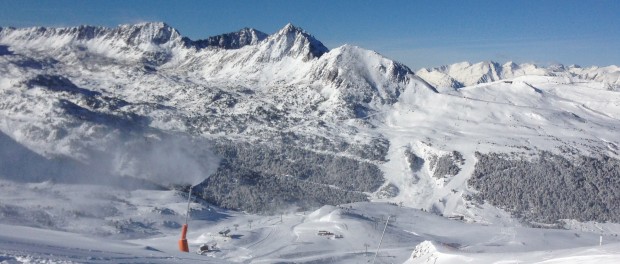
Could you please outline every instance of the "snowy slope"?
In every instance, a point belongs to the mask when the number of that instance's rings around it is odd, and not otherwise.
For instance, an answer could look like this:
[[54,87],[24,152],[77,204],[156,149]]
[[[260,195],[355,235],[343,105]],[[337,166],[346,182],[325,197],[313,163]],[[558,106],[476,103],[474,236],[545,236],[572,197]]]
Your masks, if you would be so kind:
[[[391,141],[389,160],[385,167],[388,180],[401,189],[395,200],[407,203],[413,201],[413,206],[435,210],[449,215],[453,213],[482,220],[481,213],[462,198],[474,191],[467,188],[467,182],[476,164],[475,152],[490,153],[504,153],[518,157],[536,156],[539,151],[550,151],[571,157],[570,152],[596,156],[602,154],[618,158],[618,139],[616,131],[620,126],[619,93],[589,86],[597,83],[589,83],[578,85],[564,83],[561,77],[524,76],[515,78],[512,83],[497,82],[462,88],[449,94],[440,94],[421,101],[405,96],[395,105],[387,118],[384,132]],[[405,158],[407,150],[428,161],[431,155],[443,156],[455,150],[462,154],[465,161],[457,166],[461,169],[456,175],[437,178],[428,163],[418,171],[413,171]],[[585,100],[585,90],[589,96]]]
[[[556,261],[564,263],[581,263],[595,260],[612,263],[620,258],[620,241],[617,236],[620,231],[618,224],[603,224],[599,226],[583,226],[577,230],[536,229],[509,225],[488,225],[448,219],[415,209],[383,203],[361,203],[322,207],[314,211],[290,213],[272,216],[249,215],[208,206],[199,200],[192,202],[188,237],[191,253],[178,253],[177,244],[180,227],[169,223],[183,222],[186,198],[175,191],[126,191],[101,189],[92,191],[89,186],[81,186],[76,190],[75,186],[60,184],[17,184],[3,181],[3,188],[17,192],[3,193],[2,219],[20,221],[20,214],[9,214],[9,208],[23,212],[31,212],[48,216],[46,223],[25,224],[31,227],[0,224],[0,260],[4,263],[197,263],[265,263],[284,262],[307,263],[362,263],[373,259],[385,228],[376,263],[425,263],[430,260],[439,263],[460,263],[465,260],[479,263],[494,263],[505,260],[523,263],[548,263],[542,261]],[[204,243],[215,249],[201,256],[193,253]],[[42,194],[47,202],[41,205],[28,204]],[[52,231],[50,225],[69,224],[61,231]],[[107,234],[98,233],[93,227],[106,228],[114,232]],[[79,199],[81,204],[94,206],[79,207],[66,199]],[[223,237],[217,233],[227,229],[231,230],[231,236]],[[603,230],[603,246],[599,247],[599,227]],[[107,202],[107,210],[96,209],[96,204]],[[334,235],[320,236],[318,231],[327,231]],[[82,231],[74,229],[84,223],[88,223]],[[384,226],[389,215],[389,225]]]
[[16,226],[0,225],[2,232],[0,236],[0,262],[9,264],[18,263],[189,263],[230,263],[222,260],[217,260],[196,255],[170,251],[164,252],[156,248],[115,240],[110,240],[97,237],[86,237],[79,234]]

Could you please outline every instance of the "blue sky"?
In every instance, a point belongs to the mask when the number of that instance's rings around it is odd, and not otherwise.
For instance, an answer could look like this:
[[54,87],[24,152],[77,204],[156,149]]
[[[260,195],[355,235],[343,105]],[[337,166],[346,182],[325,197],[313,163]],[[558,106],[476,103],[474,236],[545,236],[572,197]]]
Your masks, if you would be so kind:
[[135,0],[123,1],[114,0],[100,1],[26,1],[0,0],[0,26],[24,27],[29,26],[74,26],[83,24],[107,26],[148,21],[163,21],[176,28],[185,36],[196,39],[233,31],[246,27],[252,27],[271,34],[290,22],[312,34],[330,49],[346,43],[377,51],[390,58],[404,63],[415,70],[421,67],[433,67],[463,61],[476,62],[486,60],[523,62],[577,64],[582,66],[620,64],[620,1],[614,0],[561,1],[539,0],[506,0],[484,1],[480,0],[378,1],[357,0],[333,1],[314,0],[310,1],[283,1],[279,0],[261,1],[139,1]]

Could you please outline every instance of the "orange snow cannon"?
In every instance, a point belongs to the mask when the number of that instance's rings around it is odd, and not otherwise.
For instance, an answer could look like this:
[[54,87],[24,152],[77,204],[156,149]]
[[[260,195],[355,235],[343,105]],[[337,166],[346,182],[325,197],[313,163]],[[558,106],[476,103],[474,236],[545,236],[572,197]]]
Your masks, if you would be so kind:
[[179,250],[182,252],[189,252],[189,248],[188,243],[186,238],[187,230],[188,227],[185,223],[182,227],[181,239],[178,242],[179,246]]
[[188,194],[188,201],[186,215],[185,219],[185,223],[182,227],[182,231],[180,240],[178,242],[179,246],[179,250],[182,252],[189,252],[189,248],[188,243],[186,237],[188,226],[188,224],[187,226],[190,210],[190,206],[192,187],[194,186],[190,186]]

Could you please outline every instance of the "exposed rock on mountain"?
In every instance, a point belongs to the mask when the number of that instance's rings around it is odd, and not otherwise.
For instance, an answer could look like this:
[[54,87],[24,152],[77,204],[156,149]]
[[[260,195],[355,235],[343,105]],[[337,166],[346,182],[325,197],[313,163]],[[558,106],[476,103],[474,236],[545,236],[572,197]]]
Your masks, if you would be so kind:
[[244,28],[237,32],[229,33],[211,37],[203,40],[199,40],[191,42],[188,38],[187,41],[193,44],[196,48],[200,49],[208,47],[216,47],[226,49],[237,49],[247,45],[255,45],[261,41],[268,37],[268,35],[260,31],[250,28]]

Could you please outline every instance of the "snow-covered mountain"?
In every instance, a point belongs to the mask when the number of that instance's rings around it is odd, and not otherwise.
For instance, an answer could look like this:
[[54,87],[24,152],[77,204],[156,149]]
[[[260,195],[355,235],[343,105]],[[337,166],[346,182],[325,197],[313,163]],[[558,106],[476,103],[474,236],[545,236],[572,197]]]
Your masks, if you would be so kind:
[[[259,212],[278,210],[289,207],[312,208],[325,204],[384,199],[446,215],[459,214],[478,221],[487,221],[488,212],[505,210],[529,222],[549,222],[564,219],[620,221],[620,215],[615,209],[617,197],[606,182],[618,173],[619,140],[616,134],[620,116],[617,66],[583,68],[562,66],[542,68],[530,64],[462,63],[435,69],[425,69],[414,74],[408,67],[363,48],[346,45],[329,50],[312,35],[290,24],[268,36],[252,28],[197,41],[183,37],[178,31],[163,23],[145,23],[111,28],[84,26],[69,28],[0,28],[0,91],[2,95],[0,127],[4,148],[1,175],[24,181],[45,180],[115,182],[133,178],[156,185],[198,184],[205,198],[223,207]],[[568,191],[562,194],[582,201],[575,210],[555,211],[543,208],[569,206],[569,199],[558,205],[547,201],[544,193],[531,193],[515,201],[512,197],[533,186],[528,185]],[[524,182],[510,182],[514,174],[545,175],[544,166],[563,166],[553,177]],[[559,177],[592,182],[597,194],[581,188],[579,184],[564,189]],[[507,164],[503,174],[487,179],[496,172],[492,163]],[[511,192],[500,192],[484,183],[507,186]],[[16,151],[37,163],[11,158]],[[592,202],[597,209],[583,211]],[[594,175],[592,179],[582,179],[583,174]],[[56,171],[46,176],[42,171]]]
[[577,65],[566,66],[562,65],[553,65],[546,67],[541,67],[534,64],[526,63],[517,65],[513,62],[508,62],[502,65],[496,62],[481,62],[474,64],[467,62],[462,62],[435,68],[424,68],[417,71],[416,74],[434,86],[442,88],[459,88],[502,80],[508,80],[516,77],[529,75],[542,76],[552,76],[565,77],[567,81],[579,82],[580,81],[594,81],[602,83],[606,88],[617,90],[620,86],[620,68],[614,65],[605,67],[599,67],[595,66],[584,68]]
[[[137,150],[168,149],[174,133],[211,141],[202,145],[202,154],[213,150],[223,161],[205,190],[217,202],[234,208],[258,210],[295,204],[316,206],[326,202],[367,200],[366,195],[358,191],[373,192],[384,180],[379,167],[390,144],[383,136],[367,129],[371,116],[384,113],[406,89],[425,96],[435,93],[434,89],[419,79],[405,66],[358,47],[344,46],[330,51],[320,42],[303,30],[290,24],[268,37],[245,30],[222,38],[234,43],[247,43],[238,48],[204,45],[203,41],[188,40],[164,23],[145,23],[111,28],[98,27],[1,29],[0,42],[6,51],[2,56],[3,90],[6,94],[3,115],[2,131],[8,138],[53,161],[51,167],[60,166],[59,156],[89,164],[103,164],[97,174],[151,178],[156,174],[159,182],[163,177],[141,161],[153,159],[144,153],[133,153]],[[304,186],[311,182],[320,184],[303,187],[307,194],[292,194],[286,190],[280,206],[259,198],[253,206],[244,195],[222,196],[228,186],[248,177],[251,171],[275,186]],[[242,180],[250,189],[253,196],[271,196],[271,190],[254,189],[254,180]],[[191,172],[184,170],[189,166],[181,166],[179,174],[205,174],[209,169],[195,163]],[[181,158],[196,142],[176,147]],[[277,162],[262,156],[264,152],[274,153]],[[337,192],[336,198],[325,199],[324,192]],[[258,36],[247,44],[248,34]],[[300,160],[291,160],[292,155],[300,156]],[[318,164],[304,164],[304,160]]]
[[[386,247],[395,261],[452,263],[475,259],[488,264],[509,256],[532,262],[552,258],[578,262],[582,256],[603,260],[617,260],[617,245],[598,249],[582,248],[578,257],[570,255],[573,248],[590,246],[599,229],[607,241],[616,242],[620,217],[620,136],[620,97],[617,66],[580,68],[576,66],[539,67],[531,64],[463,63],[413,73],[408,67],[372,51],[349,45],[329,49],[305,30],[290,24],[269,36],[251,28],[193,41],[165,23],[143,23],[112,28],[85,26],[66,28],[0,28],[0,229],[0,262],[45,260],[51,253],[66,262],[226,262],[327,262],[358,263],[368,260],[362,246],[377,246],[379,217],[396,216],[387,228]],[[187,199],[178,190],[186,191],[191,184],[198,198],[191,205],[195,229],[189,233],[191,246],[218,241],[220,248],[207,260],[172,253]],[[97,247],[58,242],[50,237],[65,236],[76,241],[92,241],[82,236],[35,229],[41,228],[134,240],[129,244],[107,241]],[[317,238],[316,231],[326,229],[344,234],[345,240]],[[235,237],[221,238],[209,235],[234,224]],[[229,210],[266,213],[287,212],[278,217],[253,215]],[[521,225],[574,229],[567,231],[529,229]],[[26,225],[15,232],[5,232],[9,225]],[[18,238],[21,231],[39,238]],[[539,250],[560,250],[551,254]]]

